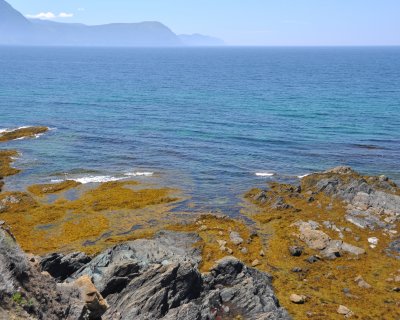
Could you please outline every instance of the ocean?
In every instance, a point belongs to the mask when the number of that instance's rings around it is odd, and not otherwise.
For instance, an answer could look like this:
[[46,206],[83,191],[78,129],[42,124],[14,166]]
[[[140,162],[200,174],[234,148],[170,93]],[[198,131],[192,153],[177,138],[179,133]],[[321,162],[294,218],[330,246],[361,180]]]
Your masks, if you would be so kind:
[[296,182],[300,176],[339,165],[349,165],[364,174],[385,174],[400,183],[400,47],[262,48],[252,47],[188,48],[72,48],[0,47],[0,129],[32,125],[45,125],[53,130],[38,138],[10,142],[0,145],[1,149],[14,148],[22,152],[15,163],[23,172],[6,180],[8,189],[19,190],[33,183],[57,181],[66,178],[87,182],[115,180],[130,177],[154,185],[166,185],[179,188],[189,199],[180,206],[196,211],[220,211],[230,215],[236,215],[241,207],[243,193],[253,187],[264,187],[273,180]]

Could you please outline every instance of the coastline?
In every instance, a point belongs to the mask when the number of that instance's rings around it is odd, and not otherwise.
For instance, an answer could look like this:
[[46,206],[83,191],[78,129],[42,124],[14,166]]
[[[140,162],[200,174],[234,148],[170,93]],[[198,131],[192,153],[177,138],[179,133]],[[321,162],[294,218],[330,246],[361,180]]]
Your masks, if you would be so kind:
[[[205,274],[211,270],[218,270],[222,260],[230,266],[246,266],[250,270],[258,270],[263,274],[271,274],[276,296],[284,308],[296,319],[337,319],[340,306],[345,306],[348,311],[339,316],[376,317],[399,316],[398,288],[400,277],[398,270],[399,248],[400,190],[390,179],[384,176],[374,177],[362,176],[347,166],[301,177],[299,186],[273,182],[265,189],[251,189],[244,198],[258,210],[242,213],[254,223],[250,226],[245,219],[211,215],[193,215],[188,212],[171,212],[183,197],[179,191],[168,188],[150,187],[131,179],[103,182],[86,185],[76,182],[63,181],[49,185],[33,185],[25,192],[0,192],[0,219],[5,221],[1,228],[11,230],[22,248],[29,253],[42,256],[33,259],[40,262],[49,252],[66,255],[75,251],[85,252],[93,258],[137,239],[157,239],[160,231],[167,230],[173,234],[197,234],[197,240],[189,243],[199,249],[199,262],[194,263],[196,272]],[[19,173],[18,169],[11,168],[12,159],[18,151],[2,151],[1,157],[2,165],[1,177]],[[98,304],[103,312],[115,312],[118,295],[111,299],[108,311],[99,295]],[[288,315],[277,304],[269,312],[276,312],[277,319],[288,319]],[[231,308],[226,315],[251,315],[253,310],[237,310]],[[231,305],[223,301],[217,309],[224,314],[224,307]],[[223,260],[228,256],[235,256],[240,262]],[[272,288],[267,280],[264,289]],[[27,136],[32,137],[32,133],[28,129]],[[245,275],[251,278],[253,271]],[[133,306],[124,306],[126,311]],[[170,256],[160,261],[169,260]]]

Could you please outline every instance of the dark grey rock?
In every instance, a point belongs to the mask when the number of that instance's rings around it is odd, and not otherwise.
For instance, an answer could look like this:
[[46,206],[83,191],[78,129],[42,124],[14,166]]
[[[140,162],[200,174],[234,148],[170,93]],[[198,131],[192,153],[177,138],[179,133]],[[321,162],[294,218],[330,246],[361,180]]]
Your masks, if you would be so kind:
[[400,238],[397,238],[389,244],[388,248],[386,250],[387,255],[391,256],[392,257],[400,260]]
[[311,256],[307,258],[306,261],[312,264],[312,263],[316,263],[316,262],[320,261],[320,258],[316,256]]
[[139,274],[155,264],[167,265],[173,263],[190,262],[196,266],[201,260],[200,250],[193,247],[200,239],[197,234],[191,233],[180,233],[161,231],[152,239],[139,239],[134,241],[121,244],[107,250],[97,256],[89,263],[73,274],[67,281],[70,282],[84,275],[88,275],[92,280],[94,284],[105,298],[110,294],[122,291],[129,282]]
[[174,263],[167,266],[156,265],[131,281],[127,287],[117,296],[112,296],[107,300],[112,306],[104,316],[113,319],[180,319],[184,320],[199,319],[215,319],[219,317],[230,318],[241,316],[246,319],[262,319],[267,313],[271,316],[267,319],[290,319],[286,311],[281,308],[271,288],[271,278],[266,274],[247,267],[234,257],[228,257],[219,261],[209,274],[202,275],[188,262],[178,264]]
[[277,197],[275,201],[272,205],[272,209],[283,210],[290,209],[294,207],[286,203],[282,197]]
[[40,262],[40,266],[42,271],[47,271],[51,276],[60,281],[65,280],[75,272],[91,261],[91,258],[85,254],[81,252],[76,252],[65,255],[60,253],[53,253],[46,256],[42,258]]
[[290,254],[293,256],[298,257],[302,255],[304,248],[299,246],[290,246],[289,249]]

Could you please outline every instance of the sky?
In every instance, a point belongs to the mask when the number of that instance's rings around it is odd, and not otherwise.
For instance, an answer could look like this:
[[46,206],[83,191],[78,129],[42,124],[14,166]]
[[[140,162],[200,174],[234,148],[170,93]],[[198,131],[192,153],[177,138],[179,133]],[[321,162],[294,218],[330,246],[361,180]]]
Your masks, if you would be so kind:
[[213,36],[223,39],[227,44],[236,45],[295,46],[354,45],[400,45],[400,0],[56,0],[7,0],[12,6],[25,15],[31,17],[38,17],[55,21],[74,23],[78,22],[92,25],[116,22],[160,21],[179,34],[199,33]]

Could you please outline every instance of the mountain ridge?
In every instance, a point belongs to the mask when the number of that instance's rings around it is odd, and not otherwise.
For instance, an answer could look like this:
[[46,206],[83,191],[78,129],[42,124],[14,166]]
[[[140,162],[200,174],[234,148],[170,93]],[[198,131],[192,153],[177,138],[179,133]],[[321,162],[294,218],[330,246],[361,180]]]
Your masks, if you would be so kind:
[[78,23],[64,23],[52,21],[36,19],[28,19],[4,0],[0,0],[0,45],[24,45],[47,46],[103,46],[120,47],[153,46],[201,46],[216,45],[216,43],[223,44],[221,40],[207,36],[199,35],[200,34],[182,36],[175,34],[170,28],[158,21],[147,21],[132,23],[112,23],[100,25],[89,25]]

